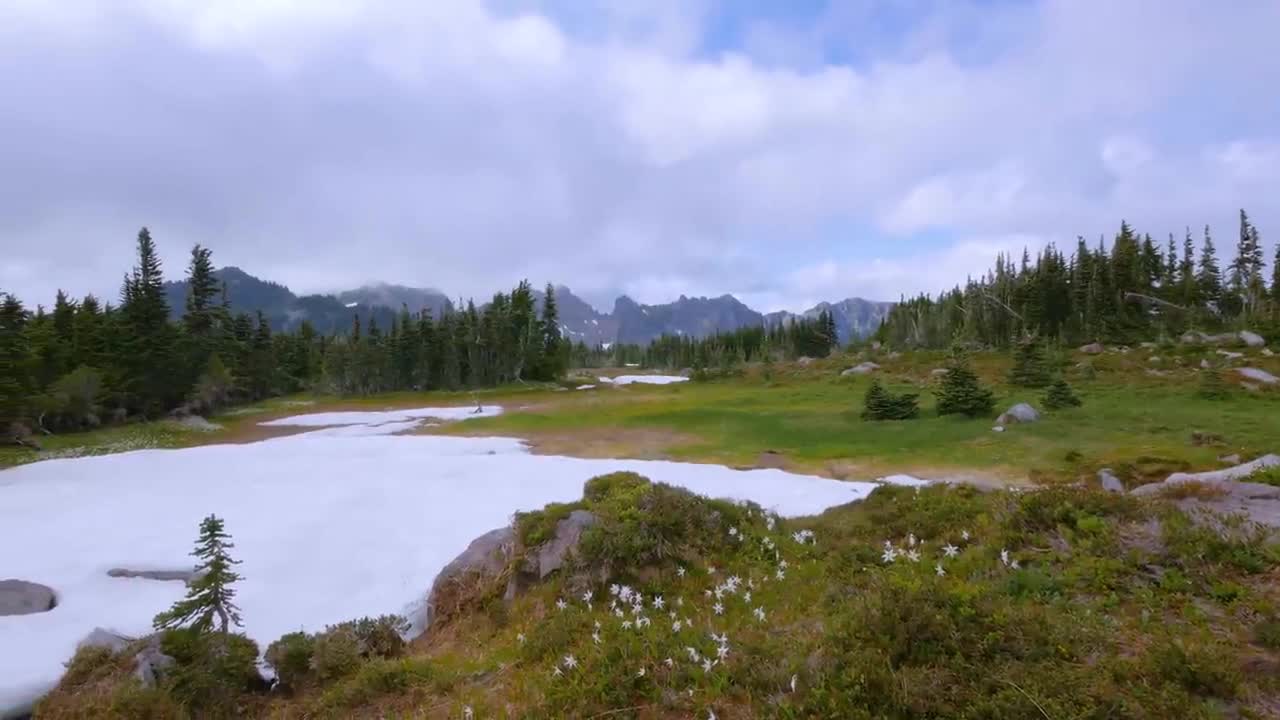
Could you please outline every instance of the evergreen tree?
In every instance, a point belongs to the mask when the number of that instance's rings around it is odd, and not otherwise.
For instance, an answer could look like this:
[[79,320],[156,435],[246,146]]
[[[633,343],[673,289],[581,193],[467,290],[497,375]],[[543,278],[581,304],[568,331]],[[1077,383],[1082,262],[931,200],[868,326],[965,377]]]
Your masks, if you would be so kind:
[[242,578],[231,568],[240,562],[232,559],[228,551],[234,547],[224,529],[223,521],[214,515],[210,515],[201,522],[199,535],[192,555],[200,560],[195,578],[191,581],[185,598],[176,602],[170,609],[157,615],[153,623],[156,630],[189,627],[199,634],[216,630],[225,634],[231,625],[241,626],[239,608],[232,602],[236,591],[230,586]]
[[27,405],[31,389],[30,368],[30,350],[25,330],[27,314],[19,300],[11,294],[2,294],[0,298],[0,439],[16,433],[16,426],[26,418]]
[[1042,400],[1044,407],[1051,410],[1061,409],[1080,406],[1083,402],[1074,393],[1069,384],[1062,377],[1053,381]]
[[1201,398],[1216,400],[1226,399],[1230,397],[1230,390],[1219,369],[1215,365],[1199,370],[1199,385],[1197,393]]
[[1051,377],[1044,346],[1039,336],[1026,336],[1015,349],[1014,362],[1010,377],[1010,383],[1017,386],[1034,388],[1043,387],[1049,384]]
[[967,355],[960,346],[956,344],[952,350],[947,366],[947,372],[943,375],[937,401],[937,411],[939,415],[962,414],[971,417],[989,415],[995,408],[995,398],[991,390],[982,387],[976,375],[970,367]]
[[541,356],[543,360],[543,367],[538,379],[553,380],[564,374],[567,366],[567,345],[563,341],[554,289],[551,284],[547,284],[544,295],[541,325],[543,332]]
[[170,384],[173,376],[173,333],[168,321],[169,310],[164,294],[161,264],[149,232],[145,227],[139,231],[137,240],[138,262],[123,289],[121,311],[126,333],[125,378],[132,408],[148,415],[158,414],[169,405],[171,398],[182,395]]
[[1221,273],[1217,262],[1215,249],[1212,240],[1209,227],[1205,225],[1203,245],[1201,249],[1199,271],[1197,275],[1197,290],[1196,295],[1200,302],[1209,309],[1211,313],[1217,313],[1222,300],[1222,286]]
[[1189,226],[1185,232],[1182,255],[1178,268],[1178,282],[1180,290],[1177,302],[1189,310],[1193,310],[1200,304],[1196,274],[1193,241]]
[[873,379],[864,397],[864,407],[861,416],[864,420],[901,420],[912,419],[918,416],[919,412],[916,394],[894,394],[885,389],[878,379]]

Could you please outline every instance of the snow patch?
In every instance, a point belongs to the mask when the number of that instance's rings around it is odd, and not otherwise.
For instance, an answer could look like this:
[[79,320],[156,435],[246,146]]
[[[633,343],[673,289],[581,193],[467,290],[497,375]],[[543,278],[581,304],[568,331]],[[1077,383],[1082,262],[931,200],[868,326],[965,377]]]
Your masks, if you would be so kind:
[[688,381],[689,378],[681,376],[647,375],[623,375],[612,378],[600,377],[598,381],[612,383],[617,385],[640,384],[648,384],[663,385]]
[[24,707],[55,685],[80,640],[97,626],[131,636],[149,633],[153,616],[184,595],[183,584],[106,576],[109,567],[186,567],[200,519],[211,513],[221,516],[233,538],[243,580],[236,585],[246,631],[262,648],[288,631],[316,631],[329,624],[368,615],[404,612],[421,630],[423,602],[436,574],[478,535],[508,523],[513,512],[580,498],[584,481],[599,474],[628,470],[709,496],[753,501],[784,516],[807,515],[866,497],[876,485],[793,474],[774,469],[734,470],[722,466],[658,461],[590,459],[532,455],[520,439],[388,435],[415,426],[422,418],[459,419],[472,416],[472,407],[320,414],[272,420],[269,424],[324,429],[243,445],[213,445],[176,450],[143,450],[113,455],[44,461],[0,471],[0,567],[4,575],[49,585],[58,593],[59,605],[48,613],[0,617],[0,716]]

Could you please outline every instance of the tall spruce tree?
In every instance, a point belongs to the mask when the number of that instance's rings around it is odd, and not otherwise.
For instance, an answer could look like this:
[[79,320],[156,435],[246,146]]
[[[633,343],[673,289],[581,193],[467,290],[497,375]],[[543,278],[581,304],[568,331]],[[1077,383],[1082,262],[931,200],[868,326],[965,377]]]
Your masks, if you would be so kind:
[[1036,388],[1043,387],[1049,384],[1051,380],[1051,374],[1043,342],[1039,336],[1030,335],[1023,338],[1015,348],[1014,363],[1010,376],[1010,383],[1017,386]]
[[189,584],[186,597],[178,601],[168,610],[154,617],[153,625],[158,630],[188,627],[199,633],[214,631],[226,633],[231,626],[241,626],[239,608],[234,604],[235,590],[230,586],[242,578],[232,568],[240,562],[231,558],[229,551],[234,547],[221,519],[211,514],[201,522],[195,548],[191,555],[199,560],[194,578]]
[[0,298],[0,440],[10,438],[20,440],[17,426],[25,420],[31,389],[30,367],[31,353],[25,330],[28,315],[21,302],[12,294],[2,294]]
[[1211,313],[1217,313],[1220,308],[1223,293],[1221,274],[1216,257],[1216,253],[1210,232],[1210,228],[1206,225],[1204,231],[1204,237],[1200,255],[1199,271],[1197,275],[1197,297],[1203,306],[1209,309]]
[[121,310],[127,345],[125,359],[125,377],[130,404],[133,409],[147,415],[157,415],[170,405],[173,397],[183,394],[173,384],[173,333],[168,321],[169,309],[165,298],[160,260],[148,229],[144,227],[138,232],[137,243],[138,260],[123,289]]
[[939,415],[961,414],[971,417],[988,415],[994,410],[995,400],[992,391],[983,387],[970,365],[967,354],[959,345],[954,345],[937,396],[937,411]]

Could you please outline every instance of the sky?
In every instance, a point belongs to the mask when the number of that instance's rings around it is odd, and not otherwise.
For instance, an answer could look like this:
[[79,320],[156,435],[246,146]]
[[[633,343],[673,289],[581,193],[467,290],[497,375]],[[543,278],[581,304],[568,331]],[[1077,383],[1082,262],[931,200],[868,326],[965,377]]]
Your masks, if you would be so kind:
[[524,278],[566,285],[604,310],[623,292],[644,303],[730,292],[759,310],[799,309],[852,296],[883,300],[946,289],[988,269],[996,254],[1113,235],[1122,218],[1158,239],[1211,225],[1220,250],[1230,255],[1242,206],[1259,227],[1271,261],[1280,229],[1280,54],[1273,50],[1280,0],[310,0],[4,0],[0,15],[0,291],[48,305],[57,289],[115,299],[141,225],[151,228],[170,278],[182,276],[192,244],[211,247],[214,260],[306,292],[334,291],[378,281],[439,288],[453,296],[483,298]]

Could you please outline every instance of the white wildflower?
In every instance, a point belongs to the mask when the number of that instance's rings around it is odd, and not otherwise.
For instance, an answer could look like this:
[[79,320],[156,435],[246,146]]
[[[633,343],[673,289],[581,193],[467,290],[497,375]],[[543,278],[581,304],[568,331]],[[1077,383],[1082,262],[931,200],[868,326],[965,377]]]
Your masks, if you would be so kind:
[[582,598],[583,602],[589,605],[593,602],[593,592],[590,590],[588,590],[583,593]]
[[677,575],[682,578],[684,577],[686,573],[686,569],[682,566],[677,568]]
[[886,547],[882,554],[882,561],[887,564],[893,563],[897,557],[897,551],[891,547]]
[[669,668],[673,668],[674,666],[674,662],[672,658],[669,657],[664,660],[664,664]]
[[674,620],[672,624],[672,632],[680,632],[683,626],[682,622],[678,620]]
[[560,611],[566,610],[567,604],[563,598],[559,598],[556,603],[556,608]]
[[717,659],[722,661],[726,658],[729,653],[728,647],[724,645],[719,645],[716,650]]
[[762,622],[766,622],[766,613],[762,607],[756,607],[753,613],[758,621]]
[[567,668],[572,669],[578,667],[578,662],[576,658],[571,654],[567,654],[563,659],[563,665]]
[[966,541],[970,540],[970,535],[969,531],[965,530],[961,533],[962,540]]
[[611,584],[609,588],[609,592],[611,596],[616,597],[619,595],[620,589],[619,585],[615,583],[616,584]]
[[1011,569],[1016,569],[1014,570],[1020,569],[1020,565],[1018,559],[1014,559],[1010,561],[1010,565]]
[[781,568],[785,569],[789,567],[789,563],[784,559],[779,561],[778,566]]
[[935,564],[935,571],[936,575],[940,577],[946,575],[946,571],[941,564]]
[[752,592],[748,591],[744,593],[743,598],[744,602],[750,604],[752,600]]
[[793,674],[790,681],[790,689],[793,694],[796,691],[798,676]]
[[692,647],[686,647],[685,649],[691,661],[696,662],[698,661],[700,656],[696,649]]
[[1002,549],[1000,554],[1000,558],[1002,565],[1009,566],[1010,562],[1010,558],[1007,549]]
[[914,547],[917,543],[917,538],[914,533],[910,533],[907,539],[907,543],[909,547]]
[[955,546],[949,543],[943,547],[943,552],[946,557],[950,558],[954,558],[958,556],[959,549]]
[[552,673],[554,677],[559,677],[563,675],[562,669],[558,666],[553,667],[553,673]]
[[801,531],[796,531],[792,536],[794,541],[798,544],[802,544],[804,541],[804,537]]
[[658,595],[660,596],[656,596],[652,602],[653,607],[660,610],[665,607],[665,602],[662,596]]
[[708,566],[707,571],[708,569],[708,574],[715,574],[717,569],[713,566]]
[[713,612],[717,615],[723,615],[724,606],[718,602],[713,605]]
[[614,611],[614,615],[619,618],[623,618],[624,616],[624,612],[619,608],[615,608]]
[[919,562],[921,557],[919,551],[913,548],[907,552],[907,558],[913,562]]
[[637,675],[637,677],[642,678],[645,676],[646,670],[643,666],[638,670]]
[[785,579],[785,570],[779,568],[775,574],[776,579],[781,580]]
[[464,720],[472,720],[474,717],[474,713],[472,708],[468,705],[463,707],[463,716]]
[[677,597],[676,602],[677,607],[683,607],[684,602],[682,597]]
[[624,629],[630,629],[633,625],[632,621],[628,620],[624,620],[621,626]]
[[704,659],[702,663],[702,667],[705,672],[709,673],[713,666],[711,659]]
[[598,645],[601,644],[601,638],[599,632],[593,632],[591,636],[594,644]]
[[730,527],[727,533],[731,536],[737,536],[738,534],[738,529],[735,527]]
[[517,634],[517,639],[519,643],[523,644],[526,642],[526,638],[525,634],[521,633]]

